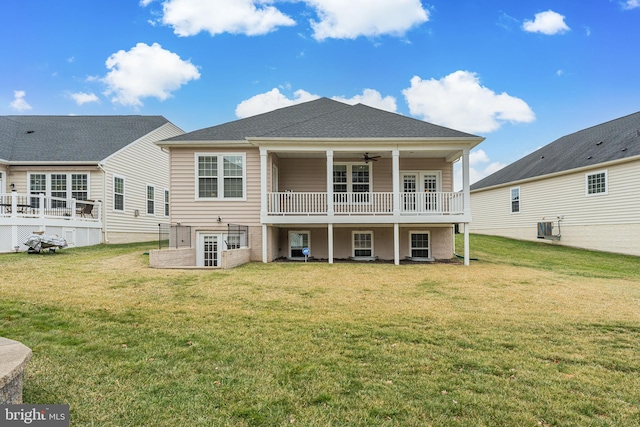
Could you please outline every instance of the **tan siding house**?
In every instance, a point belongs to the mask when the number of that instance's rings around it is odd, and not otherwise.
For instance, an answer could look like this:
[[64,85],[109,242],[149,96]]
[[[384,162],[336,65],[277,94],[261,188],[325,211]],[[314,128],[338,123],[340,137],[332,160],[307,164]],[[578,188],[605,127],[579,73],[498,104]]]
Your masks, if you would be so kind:
[[524,240],[536,240],[581,248],[640,256],[640,241],[636,238],[640,233],[640,194],[637,190],[640,183],[640,113],[635,113],[561,138],[471,186],[473,224],[470,229],[473,233],[496,235]]
[[[332,263],[337,260],[385,260],[399,264],[401,260],[426,261],[453,258],[453,224],[470,222],[468,171],[468,151],[481,142],[483,138],[362,105],[353,106],[324,98],[178,136],[156,143],[170,152],[172,237],[187,232],[190,238],[169,238],[176,257],[165,254],[151,256],[156,267],[190,266],[224,268],[224,252],[241,250],[248,254],[247,261],[269,262],[280,259],[303,260],[307,257]],[[453,192],[453,162],[462,159],[465,190]],[[184,241],[193,253],[185,256]],[[466,244],[465,263],[469,261]]]
[[[168,209],[165,209],[165,195],[169,196],[169,154],[158,147],[156,141],[180,135],[185,133],[162,116],[1,116],[0,121],[0,218],[0,251],[26,250],[22,243],[34,230],[63,236],[71,246],[82,246],[100,243],[118,243],[154,240],[158,238],[159,224],[169,224]],[[118,179],[118,191],[114,191],[114,182]]]

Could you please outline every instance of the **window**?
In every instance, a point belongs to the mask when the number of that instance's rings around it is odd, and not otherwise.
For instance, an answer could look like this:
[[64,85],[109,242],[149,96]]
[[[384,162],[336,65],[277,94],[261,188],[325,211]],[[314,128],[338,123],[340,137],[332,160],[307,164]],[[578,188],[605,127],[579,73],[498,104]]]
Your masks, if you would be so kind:
[[373,233],[369,231],[358,231],[353,233],[353,256],[358,257],[369,257],[373,256]]
[[170,215],[170,209],[169,202],[170,198],[169,197],[169,190],[165,189],[164,192],[164,215],[165,217],[169,217]]
[[88,174],[71,174],[71,197],[77,200],[88,200]]
[[605,171],[595,173],[587,174],[586,179],[587,195],[606,194],[608,190],[607,187],[607,172]]
[[116,211],[124,211],[124,203],[125,181],[123,177],[114,176],[113,195],[113,209]]
[[[370,164],[334,164],[333,169],[333,180],[334,200],[339,203],[345,203],[350,202],[354,203],[363,202],[365,203],[369,201],[369,193],[371,189],[370,174]],[[366,193],[368,194],[353,194],[350,201],[345,195],[337,193]]]
[[147,205],[146,211],[148,215],[154,215],[155,213],[155,187],[151,185],[147,185],[146,190],[146,207]]
[[[46,194],[46,174],[30,174],[29,181],[29,192],[33,195]],[[32,208],[39,208],[39,197],[31,197],[30,204]]]
[[304,258],[303,250],[305,247],[310,249],[310,235],[308,231],[289,231],[289,254],[290,258]]
[[244,199],[245,195],[245,154],[196,154],[197,172],[196,198],[201,199]]
[[411,232],[410,237],[410,249],[411,257],[420,258],[430,258],[429,236],[429,232]]
[[[53,173],[49,174],[39,173],[33,173],[29,175],[29,192],[34,195],[39,194],[43,194],[46,196],[56,198],[51,203],[51,208],[62,208],[67,207],[67,199],[75,198],[77,200],[87,200],[89,197],[89,175],[85,173]],[[37,208],[39,203],[36,197],[31,197],[31,207]]]
[[511,207],[511,213],[519,213],[520,211],[520,189],[519,187],[515,187],[510,189]]

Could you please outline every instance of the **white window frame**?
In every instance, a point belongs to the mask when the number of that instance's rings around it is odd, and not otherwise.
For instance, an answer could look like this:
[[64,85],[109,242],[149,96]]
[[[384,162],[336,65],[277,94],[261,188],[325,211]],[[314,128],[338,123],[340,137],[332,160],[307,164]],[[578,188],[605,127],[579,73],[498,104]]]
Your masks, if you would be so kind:
[[288,233],[288,257],[292,259],[303,259],[304,257],[305,256],[300,257],[296,257],[292,256],[291,249],[292,249],[291,240],[291,234],[295,233],[298,234],[307,234],[308,238],[307,239],[308,241],[306,246],[309,250],[311,254],[311,234],[310,230],[290,230]]
[[[247,201],[247,170],[246,153],[238,152],[197,152],[194,159],[195,193],[195,201],[220,201],[224,200],[229,201]],[[224,157],[234,157],[236,156],[242,158],[242,197],[224,197],[224,183],[225,179],[224,172]],[[200,197],[199,185],[200,181],[199,170],[199,161],[200,157],[217,157],[217,197]]]
[[[66,187],[65,192],[66,193],[64,198],[68,199],[72,199],[73,191],[73,186],[72,175],[85,175],[87,178],[87,200],[91,199],[90,190],[91,187],[90,182],[90,173],[86,171],[76,171],[72,172],[64,171],[35,171],[27,173],[27,188],[29,193],[31,194],[31,175],[45,175],[45,181],[44,185],[45,189],[43,193],[47,197],[52,197],[52,175],[60,175],[65,176]],[[32,193],[35,194],[42,194],[40,193]]]
[[412,245],[412,236],[415,234],[425,234],[429,237],[427,237],[428,242],[428,246],[427,248],[428,254],[427,258],[430,258],[432,253],[431,244],[432,243],[430,231],[418,230],[411,230],[413,231],[409,231],[409,240],[408,244],[409,248],[409,254],[412,258],[413,256],[413,250],[416,249],[422,250],[426,248],[415,248]]
[[[352,251],[352,257],[373,257],[375,253],[374,248],[374,234],[372,230],[353,230],[351,239]],[[370,255],[356,255],[355,238],[355,234],[371,234],[371,247],[367,250],[371,250]],[[364,248],[357,248],[357,250],[361,250]]]
[[165,188],[163,192],[164,196],[163,213],[165,217],[169,217],[170,215],[170,193],[169,189]]
[[[334,198],[334,203],[343,205],[348,204],[371,204],[371,197],[369,197],[373,191],[373,165],[370,163],[363,164],[369,167],[369,179],[368,183],[369,189],[367,192],[357,192],[353,191],[353,186],[361,183],[354,183],[352,178],[353,176],[353,166],[362,166],[363,162],[335,162],[332,166],[346,166],[346,171],[347,179],[346,183],[347,192],[335,191],[335,176],[332,176],[332,182]],[[360,200],[356,195],[362,195],[364,194],[368,195],[367,197]],[[353,195],[351,197],[339,196],[347,194]]]
[[[509,189],[510,201],[510,213],[513,214],[519,214],[521,211],[521,189],[518,185],[517,187],[512,187]],[[513,203],[516,201],[513,196],[514,189],[515,190],[517,190],[517,197],[518,209],[516,212],[513,207]]]
[[[113,174],[112,183],[112,203],[113,201],[112,210],[115,212],[125,212],[126,208],[126,181],[125,177],[118,175]],[[122,185],[123,189],[122,193],[116,193],[116,179],[122,179]],[[122,209],[116,209],[116,195],[122,195]]]
[[[145,199],[145,207],[146,215],[151,216],[155,216],[156,214],[156,205],[155,201],[156,199],[156,195],[155,186],[151,184],[146,184]],[[152,202],[153,212],[149,212],[149,203]],[[149,199],[149,190],[151,189],[153,193],[153,198]]]
[[[585,193],[587,197],[606,195],[608,194],[608,170],[600,170],[597,171],[585,173]],[[589,178],[595,175],[599,175],[604,174],[604,191],[589,193]]]

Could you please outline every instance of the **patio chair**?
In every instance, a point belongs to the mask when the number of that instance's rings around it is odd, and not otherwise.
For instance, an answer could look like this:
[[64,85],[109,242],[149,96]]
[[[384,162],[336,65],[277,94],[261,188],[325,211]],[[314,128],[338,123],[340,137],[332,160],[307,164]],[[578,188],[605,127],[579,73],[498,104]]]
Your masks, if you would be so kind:
[[76,214],[81,216],[82,217],[87,217],[88,215],[92,218],[94,217],[92,212],[93,208],[93,200],[85,200],[88,202],[92,202],[90,203],[83,203],[81,208],[78,208]]

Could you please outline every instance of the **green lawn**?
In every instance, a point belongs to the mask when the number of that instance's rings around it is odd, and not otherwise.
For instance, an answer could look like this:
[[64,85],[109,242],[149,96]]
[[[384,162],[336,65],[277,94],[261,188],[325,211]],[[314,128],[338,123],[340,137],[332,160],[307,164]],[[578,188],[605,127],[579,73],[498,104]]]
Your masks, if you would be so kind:
[[0,335],[23,342],[34,351],[25,376],[24,403],[70,403],[71,426],[640,426],[640,259],[491,237],[471,235],[471,267],[455,264],[393,265],[389,264],[253,263],[230,271],[158,270],[148,269],[147,245],[103,246],[36,255],[16,254],[0,255]]

